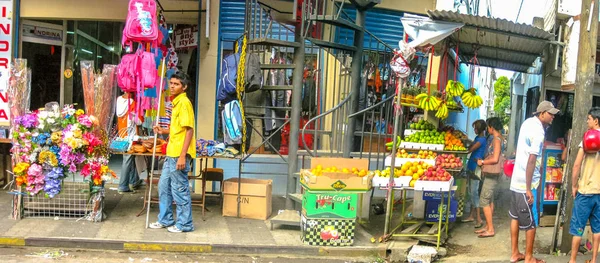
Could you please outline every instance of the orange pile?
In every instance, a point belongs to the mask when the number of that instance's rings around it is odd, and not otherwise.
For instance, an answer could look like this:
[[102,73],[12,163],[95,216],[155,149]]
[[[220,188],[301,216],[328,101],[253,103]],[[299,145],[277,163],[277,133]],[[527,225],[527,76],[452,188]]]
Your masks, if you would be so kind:
[[455,136],[450,132],[446,132],[445,135],[445,146],[444,150],[455,151],[462,151],[466,150],[462,141]]

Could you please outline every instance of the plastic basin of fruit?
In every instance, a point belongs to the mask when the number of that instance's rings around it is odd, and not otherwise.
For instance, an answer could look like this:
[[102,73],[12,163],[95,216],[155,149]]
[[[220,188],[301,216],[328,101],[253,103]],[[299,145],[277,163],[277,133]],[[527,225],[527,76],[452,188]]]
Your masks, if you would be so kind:
[[[403,158],[396,158],[395,161],[395,167],[399,167],[408,162],[419,162],[421,161],[432,166],[435,165],[435,159],[423,159]],[[387,156],[384,162],[384,166],[386,167],[390,167],[392,158],[391,156]]]
[[[412,178],[411,176],[402,176],[398,178],[394,178],[394,188],[397,188],[408,187]],[[373,181],[372,183],[373,187],[387,187],[389,183],[389,177],[373,177]]]
[[444,149],[444,145],[440,144],[432,144],[420,143],[406,142],[402,142],[400,146],[401,149],[406,149],[425,150],[440,151]]
[[453,184],[454,180],[453,176],[449,181],[428,181],[418,180],[416,181],[414,186],[414,190],[419,191],[449,191],[451,188]]

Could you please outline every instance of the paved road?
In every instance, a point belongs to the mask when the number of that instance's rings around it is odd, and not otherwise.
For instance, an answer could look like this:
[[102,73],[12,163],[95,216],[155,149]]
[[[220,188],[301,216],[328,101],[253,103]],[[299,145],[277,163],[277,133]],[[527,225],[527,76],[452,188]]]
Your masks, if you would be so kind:
[[220,255],[188,254],[164,253],[135,253],[112,251],[90,250],[62,250],[54,248],[0,248],[0,262],[5,263],[16,263],[27,262],[38,263],[51,262],[88,263],[147,263],[166,262],[175,263],[179,262],[202,263],[222,262],[237,263],[302,263],[325,262],[337,263],[356,262],[377,262],[374,260],[350,260],[314,258],[288,258],[284,256],[276,256],[270,257],[262,256]]

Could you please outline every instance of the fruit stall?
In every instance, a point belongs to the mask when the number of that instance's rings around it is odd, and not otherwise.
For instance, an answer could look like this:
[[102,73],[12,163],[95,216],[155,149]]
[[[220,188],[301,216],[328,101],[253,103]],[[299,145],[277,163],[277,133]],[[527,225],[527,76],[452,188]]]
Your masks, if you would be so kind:
[[[443,235],[447,235],[449,223],[455,221],[461,214],[458,203],[466,197],[466,180],[458,178],[466,163],[468,154],[466,144],[468,140],[465,133],[444,123],[451,111],[464,112],[465,108],[478,109],[483,101],[474,88],[466,88],[460,81],[448,80],[444,89],[439,85],[432,89],[430,84],[426,87],[415,87],[407,80],[410,71],[396,71],[398,82],[394,127],[393,142],[387,144],[387,150],[391,152],[384,162],[385,169],[373,171],[373,186],[378,189],[387,191],[386,224],[382,241],[394,237],[409,237],[436,244],[438,249],[443,240]],[[411,57],[412,48],[401,45],[401,50],[396,55],[403,58]],[[412,195],[412,212],[406,209]],[[433,47],[423,51],[433,53]],[[399,212],[395,208],[396,204],[400,204]],[[399,222],[394,228],[391,222]],[[399,194],[398,201],[393,195]],[[391,60],[393,69],[395,60]]]

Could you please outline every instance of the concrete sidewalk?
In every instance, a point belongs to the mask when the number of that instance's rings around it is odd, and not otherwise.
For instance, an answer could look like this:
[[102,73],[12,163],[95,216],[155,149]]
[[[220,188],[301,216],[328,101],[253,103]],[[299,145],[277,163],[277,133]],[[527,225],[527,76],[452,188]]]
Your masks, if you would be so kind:
[[[300,228],[276,227],[271,232],[269,221],[223,217],[217,201],[213,199],[206,207],[211,211],[206,213],[206,221],[202,221],[201,210],[197,207],[193,207],[195,231],[186,233],[170,233],[165,230],[145,229],[145,213],[139,217],[135,217],[143,205],[143,190],[133,194],[119,194],[113,190],[107,190],[105,200],[105,211],[108,216],[103,222],[95,223],[89,221],[63,218],[25,218],[21,220],[10,220],[11,211],[10,202],[12,195],[0,194],[0,245],[11,246],[29,246],[142,251],[256,254],[283,254],[294,255],[374,258],[385,257],[389,244],[376,244],[369,242],[372,235],[358,225],[356,230],[354,246],[348,247],[318,247],[305,245],[300,241]],[[273,216],[283,207],[285,200],[280,197],[273,197]],[[151,210],[150,221],[155,222],[158,211],[156,204]],[[106,190],[117,186],[107,185]],[[193,195],[194,200],[200,196]]]

